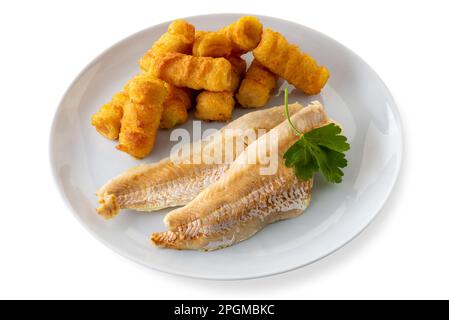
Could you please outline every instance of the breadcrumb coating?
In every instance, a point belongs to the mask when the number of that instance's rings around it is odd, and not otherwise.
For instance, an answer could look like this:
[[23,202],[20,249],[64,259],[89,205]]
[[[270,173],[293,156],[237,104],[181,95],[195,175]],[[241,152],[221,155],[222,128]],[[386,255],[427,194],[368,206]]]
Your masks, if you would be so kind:
[[160,128],[165,129],[169,129],[186,122],[188,117],[188,113],[187,111],[191,106],[191,100],[190,93],[186,89],[170,86],[168,95],[163,104],[163,112],[161,118],[160,124]]
[[220,30],[219,33],[225,34],[227,38],[231,41],[233,54],[243,54],[248,52],[252,50],[257,46],[260,41],[263,30],[263,26],[257,18],[250,16],[245,16],[228,26]]
[[161,119],[163,108],[163,103],[168,93],[167,87],[165,83],[146,74],[142,74],[133,78],[128,88],[129,98],[123,109],[123,116],[121,122],[121,130],[119,136],[119,144],[116,149],[126,152],[137,158],[143,158],[152,151]]
[[236,96],[237,100],[242,107],[262,107],[267,103],[271,96],[271,94],[276,86],[277,80],[278,77],[266,68],[255,59],[254,59],[240,86],[239,90]]
[[209,121],[228,121],[232,118],[232,114],[234,107],[235,103],[232,92],[216,92],[202,91],[197,97],[197,103],[196,107],[195,116],[197,119]]
[[258,46],[254,49],[253,54],[258,61],[272,72],[280,76],[292,84],[299,90],[310,95],[319,93],[326,83],[329,77],[329,72],[324,66],[319,66],[311,56],[301,52],[298,47],[289,43],[281,34],[270,29],[265,29],[262,34],[262,38]]
[[152,55],[162,53],[171,52],[175,52],[187,54],[191,54],[194,41],[195,41],[195,27],[184,20],[174,20],[169,26],[167,32],[162,35],[159,39],[155,41],[153,45],[144,56],[140,59],[139,63],[142,70],[145,71],[151,70],[152,61],[153,63]]
[[113,96],[112,100],[101,107],[99,111],[92,116],[91,122],[93,126],[95,126],[96,130],[105,137],[111,140],[116,140],[119,135],[121,124],[121,119],[123,115],[123,107],[128,99],[128,94],[124,91],[122,91],[117,93]]
[[198,57],[177,53],[167,53],[155,56],[154,69],[152,73],[160,79],[178,87],[186,87],[197,90],[202,89],[219,92],[220,91],[231,91],[233,84],[233,72],[231,63],[224,58]]

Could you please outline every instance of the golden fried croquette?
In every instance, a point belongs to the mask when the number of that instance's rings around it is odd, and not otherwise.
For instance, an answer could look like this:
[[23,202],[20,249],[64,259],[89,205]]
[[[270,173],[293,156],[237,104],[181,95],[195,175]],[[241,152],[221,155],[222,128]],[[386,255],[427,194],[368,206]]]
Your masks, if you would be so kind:
[[[189,53],[194,40],[195,34],[195,28],[193,25],[182,19],[178,19],[173,21],[168,28],[168,33],[175,36],[179,39],[181,39],[184,44],[183,48],[184,48],[183,52]],[[165,41],[157,40],[155,45]],[[165,48],[163,52],[168,52]],[[161,46],[167,47],[167,44]],[[176,50],[176,52],[181,52],[180,50]],[[174,49],[169,51],[175,51]]]
[[152,151],[159,126],[163,109],[163,103],[168,93],[167,85],[162,81],[153,78],[147,74],[142,74],[133,78],[128,87],[129,101],[124,105],[119,138],[119,144],[116,149],[126,152],[137,158],[143,158]]
[[202,57],[225,57],[230,55],[232,50],[232,43],[224,33],[215,32],[197,31],[195,34],[195,40],[192,51],[193,56]]
[[170,129],[178,125],[186,122],[188,118],[188,113],[184,105],[180,104],[179,101],[175,100],[170,103],[164,104],[164,112],[162,113],[162,117],[160,123],[160,129]]
[[211,121],[226,121],[231,119],[235,103],[233,96],[234,91],[238,89],[241,80],[246,70],[246,61],[238,56],[230,56],[226,58],[232,64],[232,85],[230,91],[219,92],[203,91],[197,96],[197,103],[195,117],[199,119]]
[[250,16],[245,16],[228,26],[220,30],[219,33],[225,34],[227,38],[231,41],[232,47],[232,52],[235,54],[243,54],[252,50],[256,47],[261,39],[263,28],[262,24],[260,22],[257,18]]
[[150,72],[158,78],[178,87],[187,87],[193,89],[203,89],[211,91],[231,91],[233,84],[232,78],[233,74],[232,66],[230,62],[224,58],[198,57],[177,53],[168,53],[155,56],[154,70]]
[[114,95],[111,101],[101,107],[99,111],[92,116],[91,122],[93,126],[95,126],[97,131],[105,137],[111,140],[116,140],[119,135],[121,124],[120,124],[123,113],[123,105],[127,102],[128,98],[128,94],[123,91]]
[[142,71],[152,73],[154,73],[155,67],[156,58],[157,54],[156,54],[150,50],[139,60],[139,65]]
[[187,111],[191,106],[191,99],[190,92],[182,88],[178,88],[170,85],[167,96],[163,104],[163,110],[160,123],[160,128],[165,129],[172,128],[187,121],[188,115]]
[[186,95],[184,96],[187,97],[188,97],[189,101],[185,103],[186,107],[187,110],[191,109],[192,105],[192,101],[194,101],[196,97],[199,92],[196,90],[195,90],[188,88],[184,87],[179,89],[183,90]]
[[238,56],[230,55],[232,56],[228,56],[227,59],[231,64],[235,73],[240,77],[243,77],[246,71],[247,65],[245,60],[239,56]]
[[326,83],[329,77],[329,72],[325,67],[319,66],[313,58],[306,54],[302,53],[298,47],[288,43],[286,39],[280,34],[269,29],[265,29],[262,34],[262,38],[258,46],[254,49],[253,54],[258,61],[272,72],[280,76],[300,90],[307,94],[315,94],[319,93]]
[[195,114],[194,114],[197,119],[209,121],[227,121],[231,119],[235,103],[232,92],[215,92],[203,91],[198,95],[196,100],[197,102]]
[[238,92],[236,98],[242,107],[264,107],[270,98],[272,92],[276,86],[277,80],[278,77],[266,68],[255,59],[254,59],[249,68],[241,84]]
[[231,63],[233,72],[232,75],[232,81],[231,89],[228,91],[234,92],[238,90],[241,81],[246,71],[246,61],[240,57],[238,56],[230,56],[226,59]]
[[151,65],[153,61],[152,56],[155,54],[170,52],[176,52],[188,54],[191,54],[193,45],[195,38],[195,27],[184,20],[175,20],[168,26],[168,31],[161,36],[153,45],[149,51],[141,58],[139,62],[141,69],[145,71],[151,69]]
[[244,16],[235,22],[227,26],[216,32],[197,31],[195,35],[195,40],[192,51],[194,56],[213,57],[226,57],[232,54],[239,55],[246,53],[254,49],[258,44],[261,38],[263,27],[257,18],[250,16]]
[[[152,47],[139,62],[141,69],[147,72],[154,70],[153,65],[155,61],[155,56],[161,53],[172,52],[176,52],[188,54],[192,53],[192,49],[195,38],[195,27],[183,20],[176,20],[168,27],[168,32],[164,34],[156,41]],[[178,89],[171,85],[167,84],[169,89],[169,93],[165,102],[161,118],[160,128],[170,128],[178,124],[185,122],[187,118],[187,108],[191,107],[191,101],[190,92],[187,96],[187,91],[183,89]],[[180,90],[186,91],[180,94]],[[176,94],[170,94],[174,92]]]

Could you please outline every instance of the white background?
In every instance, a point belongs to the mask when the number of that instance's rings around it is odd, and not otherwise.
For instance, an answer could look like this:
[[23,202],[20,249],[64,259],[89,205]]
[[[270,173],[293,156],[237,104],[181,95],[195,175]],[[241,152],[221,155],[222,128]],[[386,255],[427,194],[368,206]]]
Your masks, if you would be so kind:
[[[0,298],[175,298],[179,299],[262,298],[449,298],[449,226],[448,189],[449,105],[447,100],[449,65],[448,33],[449,27],[447,1],[286,1],[245,0],[207,1],[79,1],[2,1],[0,5],[0,132],[1,136],[0,215]],[[65,206],[54,185],[49,168],[48,149],[49,130],[54,112],[65,90],[81,69],[97,55],[114,43],[135,32],[158,23],[190,15],[227,12],[269,15],[297,22],[325,33],[355,51],[378,72],[392,92],[399,106],[403,121],[405,141],[403,169],[396,187],[387,204],[371,226],[350,244],[329,257],[305,268],[270,278],[237,282],[218,282],[187,279],[147,269],[119,256],[94,239],[76,220]]]

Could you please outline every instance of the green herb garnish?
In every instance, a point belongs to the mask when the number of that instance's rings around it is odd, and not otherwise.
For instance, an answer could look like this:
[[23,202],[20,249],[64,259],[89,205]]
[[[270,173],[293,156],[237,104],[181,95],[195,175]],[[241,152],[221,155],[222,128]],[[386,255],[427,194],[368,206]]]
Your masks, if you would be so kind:
[[285,92],[285,110],[286,116],[290,125],[300,138],[284,153],[285,165],[294,169],[295,175],[302,180],[307,180],[313,177],[314,173],[319,171],[329,183],[340,183],[344,174],[341,169],[347,166],[347,161],[345,157],[345,151],[349,150],[350,146],[347,142],[347,138],[341,134],[341,128],[334,124],[329,124],[312,130],[306,133],[301,133],[293,124],[290,117],[288,107],[288,90],[286,87]]

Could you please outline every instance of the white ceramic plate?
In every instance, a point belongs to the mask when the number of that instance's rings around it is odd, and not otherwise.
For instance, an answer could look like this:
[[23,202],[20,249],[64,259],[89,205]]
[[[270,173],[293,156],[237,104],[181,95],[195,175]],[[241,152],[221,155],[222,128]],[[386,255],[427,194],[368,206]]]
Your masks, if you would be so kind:
[[[148,214],[126,211],[111,221],[105,221],[95,213],[97,202],[95,191],[109,179],[140,162],[115,149],[115,143],[100,136],[90,124],[91,115],[130,79],[138,70],[137,60],[167,28],[169,22],[149,28],[129,37],[107,50],[86,67],[71,85],[62,100],[54,119],[50,144],[51,164],[57,185],[72,211],[83,225],[101,241],[117,252],[149,267],[174,274],[207,279],[244,279],[266,276],[291,270],[311,263],[333,252],[351,240],[370,223],[382,207],[394,186],[401,165],[402,141],[400,118],[394,100],[385,85],[372,69],[355,54],[337,42],[318,32],[292,22],[260,16],[260,20],[264,25],[282,33],[290,41],[298,45],[331,71],[331,78],[320,95],[308,97],[293,91],[291,101],[297,100],[305,105],[312,100],[321,100],[330,116],[342,124],[351,144],[351,149],[347,156],[349,162],[342,185],[330,185],[317,178],[311,204],[302,216],[270,225],[250,239],[226,249],[212,252],[179,251],[155,248],[149,243],[149,236],[152,232],[164,230],[163,217],[169,210]],[[241,16],[229,13],[186,18],[199,29],[215,30],[236,20]],[[144,162],[155,162],[169,155],[169,150],[176,142],[169,142],[169,132],[163,130],[159,134],[154,151]],[[269,105],[283,104],[281,96],[273,98]],[[204,124],[202,129],[222,127],[220,123]],[[246,110],[237,109],[234,118],[243,114]],[[181,127],[191,128],[193,122],[189,121]]]

